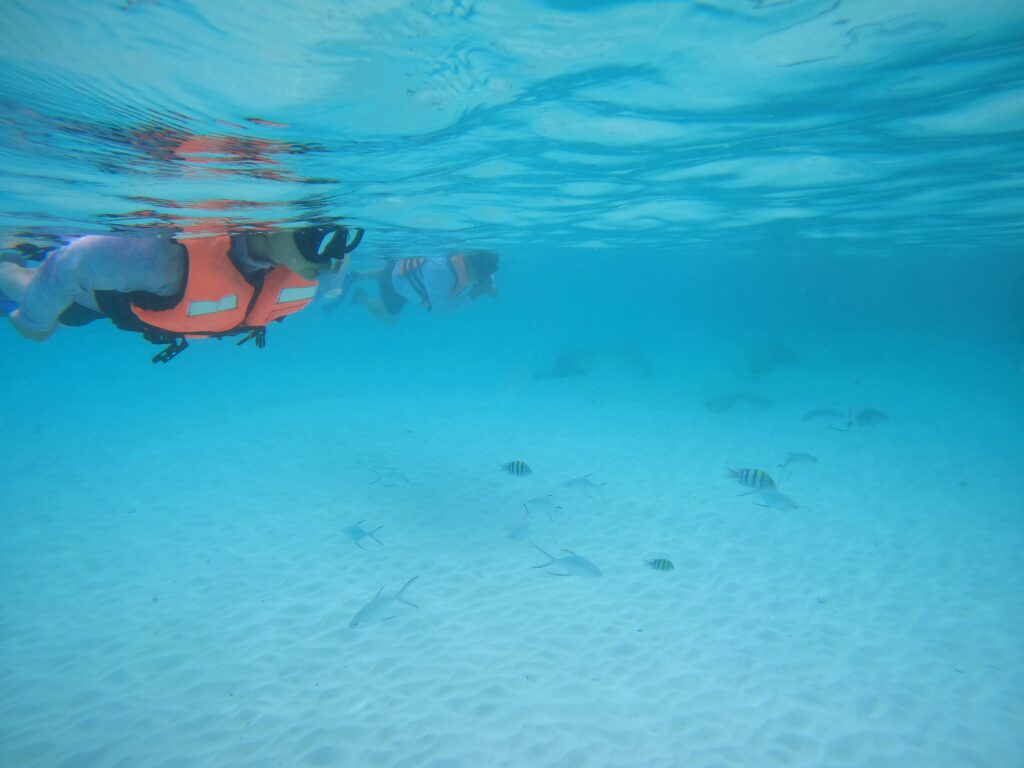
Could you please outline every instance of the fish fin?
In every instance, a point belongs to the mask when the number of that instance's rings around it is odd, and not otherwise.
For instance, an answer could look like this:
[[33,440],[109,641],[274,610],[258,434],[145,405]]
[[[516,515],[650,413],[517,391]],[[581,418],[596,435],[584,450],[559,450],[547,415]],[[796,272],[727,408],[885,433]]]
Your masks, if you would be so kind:
[[396,597],[396,601],[417,609],[419,609],[419,606],[411,601],[401,597]]
[[376,538],[375,533],[384,527],[384,524],[376,528],[372,531],[368,533],[369,538],[370,538],[382,545],[383,545],[383,542]]
[[369,470],[377,474],[377,478],[373,481],[370,482],[371,485],[376,483],[380,481],[383,476],[383,473],[381,473],[376,470]]
[[368,551],[358,542],[360,541],[356,541],[354,542],[357,547],[364,551]]
[[753,491],[749,491],[737,494],[737,497],[745,496],[753,494],[755,491],[751,490]]
[[384,588],[384,585],[380,585],[382,586],[376,591],[374,598],[375,599],[380,596]]
[[570,550],[563,548],[561,551],[569,553],[569,554],[574,556],[578,556],[576,553]]
[[549,575],[553,576],[566,577],[570,576],[570,574],[566,573],[555,572],[547,571],[546,573]]

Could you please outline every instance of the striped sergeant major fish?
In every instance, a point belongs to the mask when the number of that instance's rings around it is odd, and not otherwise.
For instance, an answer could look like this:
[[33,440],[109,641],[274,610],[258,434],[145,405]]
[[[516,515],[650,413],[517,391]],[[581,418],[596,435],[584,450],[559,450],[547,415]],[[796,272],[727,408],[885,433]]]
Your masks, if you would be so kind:
[[770,475],[761,469],[751,468],[743,468],[738,470],[728,469],[728,477],[737,479],[743,485],[749,488],[756,489],[772,489],[776,488],[776,483]]
[[646,563],[651,569],[658,571],[670,571],[675,568],[674,564],[669,560],[665,558],[657,558],[655,559],[647,560]]
[[532,469],[525,462],[518,460],[514,460],[500,466],[503,470],[511,475],[519,477],[528,475],[532,473]]

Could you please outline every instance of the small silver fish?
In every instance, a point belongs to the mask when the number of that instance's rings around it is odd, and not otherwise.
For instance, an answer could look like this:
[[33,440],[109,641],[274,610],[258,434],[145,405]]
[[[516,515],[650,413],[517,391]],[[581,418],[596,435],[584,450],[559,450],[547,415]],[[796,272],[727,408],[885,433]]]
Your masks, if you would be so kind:
[[384,586],[382,585],[374,597],[355,614],[349,624],[349,628],[356,628],[393,619],[398,615],[394,613],[396,602],[415,608],[419,607],[403,597],[403,593],[419,576],[409,579],[395,594],[383,594]]
[[802,464],[811,464],[819,462],[815,456],[805,453],[799,453],[789,452],[786,459],[783,463],[779,464],[779,468],[785,468],[793,465]]
[[791,498],[782,493],[775,488],[758,490],[754,493],[755,499],[760,499],[756,502],[759,506],[782,510],[791,510],[798,509],[799,505]]
[[883,412],[877,409],[870,408],[861,410],[851,421],[859,427],[869,427],[873,428],[888,421],[889,417]]
[[511,529],[508,535],[508,538],[513,541],[523,541],[528,539],[530,535],[530,530],[532,526],[532,523],[528,518],[515,526]]
[[731,409],[735,401],[735,395],[719,395],[706,397],[704,403],[707,410],[713,413],[723,413]]
[[575,575],[589,577],[597,577],[602,575],[601,571],[595,564],[583,557],[567,549],[561,550],[568,555],[556,558],[537,546],[536,547],[541,553],[549,558],[548,562],[531,567],[536,569],[556,566],[565,572],[548,571],[550,575],[565,576]]
[[351,539],[356,546],[365,551],[365,547],[361,544],[362,540],[367,538],[371,539],[379,544],[384,545],[375,535],[377,531],[384,527],[383,525],[377,527],[370,531],[367,531],[361,527],[362,519],[355,524],[346,528],[345,532]]
[[822,408],[809,411],[801,417],[801,421],[813,423],[831,423],[840,421],[846,418],[846,414],[840,412],[832,408]]
[[705,407],[710,411],[714,413],[721,413],[730,410],[735,403],[745,403],[758,408],[767,408],[774,405],[775,401],[771,399],[757,394],[741,393],[731,393],[722,395],[710,396],[705,399]]
[[570,480],[563,484],[563,487],[577,491],[593,501],[599,501],[603,500],[603,494],[599,486],[588,479],[590,474]]
[[554,520],[555,512],[560,511],[562,507],[555,504],[550,494],[545,496],[539,496],[529,499],[524,505],[527,515],[532,515],[540,512],[544,512],[549,520]]
[[382,473],[372,469],[378,476],[375,480],[370,483],[371,485],[379,482],[382,487],[390,487],[410,484],[409,478],[402,472],[394,469],[390,469]]

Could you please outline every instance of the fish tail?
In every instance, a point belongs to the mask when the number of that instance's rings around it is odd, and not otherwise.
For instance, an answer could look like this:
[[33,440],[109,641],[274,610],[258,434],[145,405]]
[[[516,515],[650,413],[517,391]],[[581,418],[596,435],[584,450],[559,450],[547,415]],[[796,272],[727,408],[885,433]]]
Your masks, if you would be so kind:
[[377,531],[381,530],[385,525],[381,525],[368,533],[368,536],[375,541],[381,544],[383,544],[375,535]]
[[739,478],[740,472],[732,468],[728,468],[726,476],[728,478]]
[[419,608],[419,606],[404,598],[403,594],[408,587],[415,581],[418,579],[418,576],[414,576],[399,589],[395,596],[395,600],[411,607]]
[[532,566],[532,568],[543,568],[548,566],[557,560],[551,555],[535,544],[535,548],[539,551],[545,556],[549,558],[548,562],[543,564]]

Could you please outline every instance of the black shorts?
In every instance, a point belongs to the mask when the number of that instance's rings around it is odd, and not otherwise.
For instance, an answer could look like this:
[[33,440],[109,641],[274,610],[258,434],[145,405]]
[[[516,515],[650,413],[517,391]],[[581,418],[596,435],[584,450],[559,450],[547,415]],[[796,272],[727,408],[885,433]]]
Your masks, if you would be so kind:
[[389,314],[394,315],[399,314],[407,302],[404,298],[395,291],[392,281],[392,274],[394,266],[394,262],[390,262],[381,275],[379,281],[379,296]]
[[91,309],[77,303],[72,303],[58,318],[59,323],[65,326],[77,327],[86,325],[94,321],[106,317],[103,313]]

